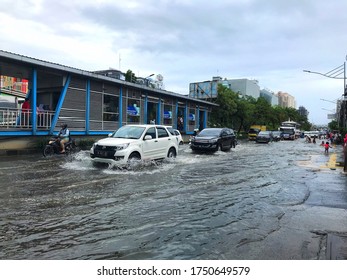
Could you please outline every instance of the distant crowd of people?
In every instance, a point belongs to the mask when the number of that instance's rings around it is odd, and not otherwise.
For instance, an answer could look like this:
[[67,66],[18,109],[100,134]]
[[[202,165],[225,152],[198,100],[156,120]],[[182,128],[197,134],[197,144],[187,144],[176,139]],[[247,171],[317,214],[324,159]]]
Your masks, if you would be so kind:
[[335,144],[341,144],[343,143],[343,139],[341,134],[337,132],[328,132],[325,134],[309,136],[311,135],[305,135],[305,141],[308,143],[316,143],[316,139],[322,140],[323,139],[330,141],[330,143]]
[[326,134],[316,135],[311,136],[309,135],[305,135],[305,142],[310,143],[316,143],[316,139],[318,139],[322,140],[320,146],[323,146],[326,154],[329,153],[329,149],[332,148],[331,144],[333,144],[340,145],[340,144],[344,145],[344,146],[346,150],[347,144],[347,135],[346,133],[343,139],[342,135],[338,132],[326,132]]

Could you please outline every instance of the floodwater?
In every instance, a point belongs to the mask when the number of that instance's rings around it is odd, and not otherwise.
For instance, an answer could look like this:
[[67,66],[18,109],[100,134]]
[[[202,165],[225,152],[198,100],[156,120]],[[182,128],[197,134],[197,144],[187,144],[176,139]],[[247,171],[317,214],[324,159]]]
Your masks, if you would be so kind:
[[158,163],[150,162],[136,166],[131,170],[93,168],[87,151],[82,151],[72,156],[57,155],[51,158],[45,158],[40,155],[31,155],[0,158],[0,259],[186,259],[326,259],[326,241],[329,234],[345,234],[347,230],[347,179],[340,169],[332,170],[323,166],[330,157],[324,155],[323,148],[318,145],[304,143],[302,139],[265,144],[257,144],[245,141],[229,152],[218,152],[210,155],[192,153],[188,145],[183,145],[177,158]]

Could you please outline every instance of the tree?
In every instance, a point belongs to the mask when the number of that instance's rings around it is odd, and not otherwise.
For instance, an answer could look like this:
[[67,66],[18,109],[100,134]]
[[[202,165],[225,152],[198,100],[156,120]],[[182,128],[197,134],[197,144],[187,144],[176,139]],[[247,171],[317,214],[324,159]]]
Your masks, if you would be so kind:
[[287,116],[284,110],[284,108],[277,105],[271,108],[271,113],[270,118],[269,120],[273,129],[277,129],[283,121],[288,120]]
[[236,128],[239,134],[241,130],[248,131],[251,125],[263,125],[267,126],[268,130],[277,130],[280,126],[282,122],[290,120],[299,123],[302,130],[311,130],[311,124],[307,121],[307,116],[303,116],[299,114],[299,111],[294,108],[285,108],[278,106],[273,106],[265,99],[261,97],[257,99],[249,96],[245,96],[241,97],[230,89],[220,84],[219,84],[217,90],[218,94],[214,102],[220,106],[212,109],[210,120],[211,126],[223,126],[232,128],[236,130]]
[[328,126],[330,130],[339,130],[338,122],[336,120],[332,120],[332,121],[328,123]]
[[212,125],[218,126],[233,127],[233,115],[237,110],[237,102],[236,104],[237,95],[231,90],[220,84],[218,86],[218,94],[215,102],[220,105],[219,106],[219,107],[213,109],[211,113],[211,121]]
[[271,106],[268,101],[264,98],[263,97],[259,97],[256,101],[255,105],[254,118],[254,124],[261,125],[268,125],[269,123],[271,110]]
[[132,71],[132,70],[129,69],[129,71],[128,69],[125,75],[125,80],[132,83],[136,83],[137,77],[135,75]]
[[255,109],[255,102],[256,100],[252,97],[246,96],[241,98],[239,96],[236,100],[237,104],[237,111],[234,115],[235,119],[236,117],[235,124],[235,128],[237,128],[238,126],[237,133],[239,134],[241,130],[248,131],[249,127],[253,124],[253,117]]

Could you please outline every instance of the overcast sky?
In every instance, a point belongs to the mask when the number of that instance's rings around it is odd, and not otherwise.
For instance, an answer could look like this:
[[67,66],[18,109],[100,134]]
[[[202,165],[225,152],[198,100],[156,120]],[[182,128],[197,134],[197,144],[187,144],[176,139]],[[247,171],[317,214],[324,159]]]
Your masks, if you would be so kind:
[[347,53],[347,0],[219,0],[210,1],[168,0],[62,0],[58,1],[44,0],[0,0],[1,7],[0,14],[0,49],[14,53],[90,71],[114,68],[126,72],[129,68],[138,76],[145,77],[153,73],[163,75],[166,90],[184,94],[189,93],[189,83],[210,80],[215,76],[231,79],[236,78],[258,79],[260,87],[269,89],[276,93],[280,91],[288,92],[296,98],[297,106],[305,106],[309,112],[309,121],[318,124],[328,123],[327,114],[332,113],[336,106],[333,102],[343,95],[343,79],[330,79],[319,75],[304,73],[303,69],[324,73],[344,64]]

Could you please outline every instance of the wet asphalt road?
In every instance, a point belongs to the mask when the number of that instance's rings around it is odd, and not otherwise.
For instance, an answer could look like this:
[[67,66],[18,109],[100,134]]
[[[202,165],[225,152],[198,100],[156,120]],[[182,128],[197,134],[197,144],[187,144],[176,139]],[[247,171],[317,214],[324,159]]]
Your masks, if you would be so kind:
[[[347,178],[340,169],[332,170],[325,165],[330,156],[325,156],[322,148],[317,145],[304,143],[301,138],[293,142],[288,141],[265,144],[257,144],[245,141],[229,152],[219,152],[213,155],[193,154],[187,145],[183,145],[177,158],[159,163],[147,163],[135,166],[133,170],[99,169],[93,168],[86,150],[69,157],[58,155],[48,159],[38,155],[0,157],[0,259],[248,259],[327,259],[331,258],[331,240],[342,240],[347,233]],[[342,254],[335,253],[340,259]]]

